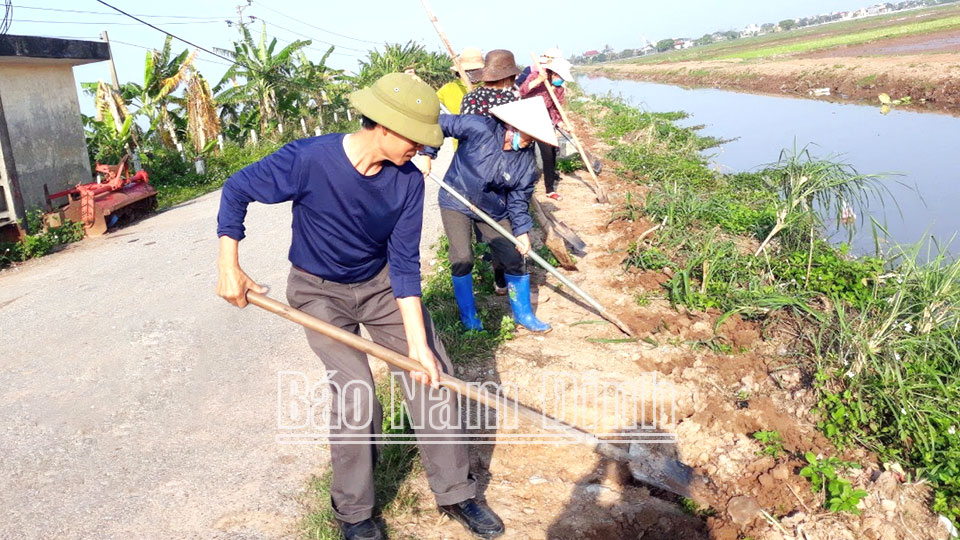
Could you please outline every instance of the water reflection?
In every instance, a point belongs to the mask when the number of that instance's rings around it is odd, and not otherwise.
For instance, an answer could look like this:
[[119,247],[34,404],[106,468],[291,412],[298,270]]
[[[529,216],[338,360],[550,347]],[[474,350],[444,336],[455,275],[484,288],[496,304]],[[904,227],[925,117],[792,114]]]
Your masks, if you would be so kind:
[[[783,149],[810,145],[811,153],[821,157],[836,155],[863,174],[894,173],[885,181],[897,203],[875,204],[869,209],[871,215],[886,226],[893,240],[902,243],[912,243],[924,239],[925,232],[947,241],[960,229],[960,160],[956,157],[957,135],[960,131],[960,118],[944,115],[894,110],[883,116],[878,107],[831,103],[822,101],[758,95],[711,89],[689,89],[668,85],[625,80],[579,77],[576,81],[589,93],[618,95],[634,105],[652,111],[682,110],[692,114],[681,125],[706,125],[701,134],[732,140],[709,152],[712,166],[726,172],[755,170],[765,164],[775,162]],[[873,253],[874,239],[868,223],[862,224],[853,241],[856,252]],[[843,231],[833,236],[840,242],[848,239]],[[954,254],[960,253],[960,242],[950,247]]]

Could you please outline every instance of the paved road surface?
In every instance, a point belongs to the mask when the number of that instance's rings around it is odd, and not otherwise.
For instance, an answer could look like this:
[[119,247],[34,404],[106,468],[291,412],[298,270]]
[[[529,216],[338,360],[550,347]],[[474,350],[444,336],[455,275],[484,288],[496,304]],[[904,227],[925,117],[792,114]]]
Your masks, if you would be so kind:
[[[302,496],[311,475],[323,471],[329,455],[324,446],[276,444],[279,370],[299,370],[320,378],[319,365],[298,327],[254,307],[239,311],[215,296],[217,241],[215,233],[219,190],[106,236],[76,244],[61,252],[0,273],[0,534],[0,538],[272,538],[291,535],[304,511]],[[289,205],[252,205],[247,220],[247,237],[241,244],[241,264],[255,280],[272,287],[271,296],[284,300],[290,227]],[[441,232],[435,185],[428,180],[423,247],[431,246]],[[435,167],[443,172],[449,147]]]

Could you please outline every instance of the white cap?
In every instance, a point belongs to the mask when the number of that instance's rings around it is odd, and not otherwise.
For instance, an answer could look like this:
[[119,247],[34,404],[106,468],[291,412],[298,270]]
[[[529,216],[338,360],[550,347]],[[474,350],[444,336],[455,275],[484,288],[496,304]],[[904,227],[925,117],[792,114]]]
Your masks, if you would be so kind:
[[538,96],[492,107],[489,112],[507,124],[536,139],[553,146],[559,146],[554,127],[542,98]]
[[572,64],[564,58],[556,58],[541,67],[554,72],[566,81],[570,81],[573,79],[571,71]]

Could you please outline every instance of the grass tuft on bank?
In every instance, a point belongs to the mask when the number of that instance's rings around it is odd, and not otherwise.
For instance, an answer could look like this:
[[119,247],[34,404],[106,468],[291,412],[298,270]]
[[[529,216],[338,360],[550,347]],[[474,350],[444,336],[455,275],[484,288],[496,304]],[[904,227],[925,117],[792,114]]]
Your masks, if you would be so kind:
[[720,309],[717,326],[734,313],[763,322],[778,310],[792,313],[803,334],[794,353],[804,358],[819,391],[819,428],[840,447],[859,443],[884,459],[899,462],[916,478],[927,479],[934,488],[933,510],[960,522],[960,262],[950,257],[941,245],[901,247],[877,256],[851,257],[847,244],[832,245],[823,239],[829,215],[839,226],[854,227],[868,202],[889,197],[880,178],[862,175],[834,158],[817,158],[804,149],[789,149],[775,162],[753,173],[720,174],[710,169],[700,150],[716,143],[676,124],[684,113],[651,113],[632,108],[618,99],[603,97],[573,102],[573,109],[594,121],[599,137],[612,148],[607,153],[620,177],[647,189],[645,201],[631,193],[613,213],[613,219],[647,219],[663,228],[628,248],[622,264],[628,268],[670,272],[662,293],[671,303],[697,310]]

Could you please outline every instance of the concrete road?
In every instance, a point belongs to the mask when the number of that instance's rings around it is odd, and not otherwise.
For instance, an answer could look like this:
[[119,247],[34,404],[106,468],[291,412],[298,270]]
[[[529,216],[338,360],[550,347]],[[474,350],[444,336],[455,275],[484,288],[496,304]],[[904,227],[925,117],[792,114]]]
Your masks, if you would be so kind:
[[[0,538],[274,538],[292,536],[305,509],[304,493],[311,475],[323,472],[329,455],[325,445],[278,445],[278,371],[298,370],[317,380],[323,374],[299,327],[255,307],[239,310],[215,296],[219,190],[98,239],[87,240],[58,253],[0,273]],[[284,300],[290,230],[290,205],[254,205],[247,216],[247,237],[241,244],[240,263],[255,280],[271,287],[272,297]],[[441,232],[434,183],[427,181],[423,246],[429,247]],[[442,173],[451,152],[446,148],[435,168]]]

